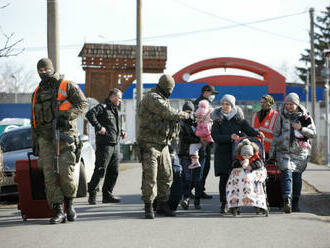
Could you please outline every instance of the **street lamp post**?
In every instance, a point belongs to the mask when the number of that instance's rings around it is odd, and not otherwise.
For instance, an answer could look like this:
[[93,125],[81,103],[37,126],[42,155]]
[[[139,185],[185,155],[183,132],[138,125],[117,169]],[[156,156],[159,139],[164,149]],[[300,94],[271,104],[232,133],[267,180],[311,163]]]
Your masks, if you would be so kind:
[[329,66],[330,54],[330,49],[326,49],[323,51],[325,58],[326,62],[326,66],[323,71],[322,75],[325,79],[324,92],[325,96],[326,114],[325,122],[326,132],[326,138],[325,153],[325,157],[326,165],[329,166],[329,86],[330,70]]

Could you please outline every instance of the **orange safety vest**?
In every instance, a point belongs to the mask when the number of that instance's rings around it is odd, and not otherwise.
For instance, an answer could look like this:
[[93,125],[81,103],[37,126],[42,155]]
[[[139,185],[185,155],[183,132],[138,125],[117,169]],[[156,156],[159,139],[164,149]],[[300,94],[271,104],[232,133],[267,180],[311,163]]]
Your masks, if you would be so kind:
[[[61,102],[61,103],[59,106],[59,110],[62,111],[66,111],[71,109],[72,107],[71,103],[67,100],[67,89],[68,81],[63,79],[60,84],[59,88],[58,89],[57,100]],[[32,107],[32,116],[33,126],[35,129],[36,125],[36,120],[34,111],[34,107],[36,100],[36,95],[37,91],[41,88],[40,87],[39,85],[34,92],[33,94]]]
[[256,112],[253,113],[251,121],[251,125],[255,130],[260,131],[265,135],[264,144],[265,152],[268,153],[269,153],[270,148],[273,138],[273,131],[275,124],[275,122],[279,115],[279,113],[272,109],[268,114],[263,120],[261,123],[260,123]]

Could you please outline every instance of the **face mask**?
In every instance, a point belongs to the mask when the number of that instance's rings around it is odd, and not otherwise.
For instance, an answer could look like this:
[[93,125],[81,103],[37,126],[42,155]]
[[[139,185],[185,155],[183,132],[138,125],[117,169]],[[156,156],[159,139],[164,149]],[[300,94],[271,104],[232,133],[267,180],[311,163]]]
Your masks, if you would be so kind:
[[51,72],[48,72],[44,73],[39,73],[39,75],[42,81],[46,81],[50,79],[52,75]]
[[209,101],[211,102],[215,99],[215,95],[210,95],[208,98]]

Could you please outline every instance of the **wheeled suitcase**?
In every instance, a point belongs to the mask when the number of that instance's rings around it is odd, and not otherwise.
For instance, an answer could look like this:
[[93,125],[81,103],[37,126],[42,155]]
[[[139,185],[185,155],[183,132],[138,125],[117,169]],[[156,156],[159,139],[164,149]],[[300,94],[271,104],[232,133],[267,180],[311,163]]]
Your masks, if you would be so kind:
[[277,207],[281,208],[283,205],[282,193],[281,186],[281,174],[278,166],[275,161],[274,163],[269,163],[265,164],[265,166],[267,170],[267,178],[266,183],[267,197],[268,203],[270,207]]
[[48,204],[46,198],[45,189],[44,178],[42,170],[38,166],[38,160],[35,158],[31,159],[32,152],[27,153],[28,159],[26,160],[18,160],[16,163],[16,171],[15,182],[17,183],[18,193],[19,197],[18,208],[21,212],[22,217],[24,221],[31,218],[50,218],[55,216],[55,212]]

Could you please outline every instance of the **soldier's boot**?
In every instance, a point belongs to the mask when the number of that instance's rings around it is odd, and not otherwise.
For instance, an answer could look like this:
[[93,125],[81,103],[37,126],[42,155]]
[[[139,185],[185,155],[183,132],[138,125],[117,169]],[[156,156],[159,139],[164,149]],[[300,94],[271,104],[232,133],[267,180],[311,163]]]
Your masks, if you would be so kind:
[[154,212],[153,208],[152,203],[145,203],[145,218],[148,219],[154,219]]
[[88,201],[89,205],[96,205],[96,192],[94,191],[90,192],[89,193]]
[[111,193],[107,192],[103,192],[103,196],[102,203],[120,203],[120,199],[117,198],[112,195]]
[[284,201],[283,209],[285,213],[291,213],[292,209],[291,204],[291,199],[290,197],[286,197],[285,196]]
[[159,202],[157,209],[157,213],[160,214],[171,217],[177,216],[176,215],[175,211],[171,210],[168,204],[168,202]]
[[300,212],[299,203],[299,197],[293,197],[292,204],[292,212]]
[[77,216],[76,212],[73,206],[73,199],[71,198],[66,198],[65,196],[64,200],[65,208],[68,222],[69,221],[75,221],[77,217]]
[[65,223],[66,221],[66,217],[64,212],[63,209],[62,203],[55,203],[54,205],[53,203],[53,208],[55,212],[56,215],[49,220],[49,223],[52,224]]

